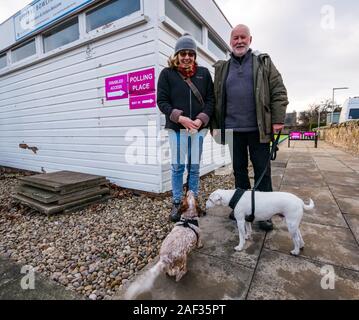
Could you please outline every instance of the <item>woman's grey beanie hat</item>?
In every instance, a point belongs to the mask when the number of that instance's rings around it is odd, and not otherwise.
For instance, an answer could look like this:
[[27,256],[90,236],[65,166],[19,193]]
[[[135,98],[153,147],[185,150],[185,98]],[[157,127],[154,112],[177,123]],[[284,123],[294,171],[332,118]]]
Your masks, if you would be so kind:
[[175,47],[175,51],[174,55],[178,54],[179,51],[186,50],[190,50],[194,51],[197,56],[197,46],[195,41],[189,33],[184,33],[184,35],[179,38],[176,43]]

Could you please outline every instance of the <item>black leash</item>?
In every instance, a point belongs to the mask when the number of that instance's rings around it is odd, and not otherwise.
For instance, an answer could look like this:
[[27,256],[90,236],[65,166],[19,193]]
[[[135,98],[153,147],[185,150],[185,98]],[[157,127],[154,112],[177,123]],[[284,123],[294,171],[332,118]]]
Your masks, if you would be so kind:
[[252,210],[251,215],[245,217],[245,220],[252,223],[254,221],[255,217],[254,212],[255,214],[255,191],[258,187],[264,176],[267,171],[269,165],[271,160],[275,160],[277,155],[277,151],[279,150],[278,145],[281,133],[280,129],[276,138],[273,142],[271,150],[267,164],[265,168],[260,177],[255,184],[251,192],[251,202]]
[[189,132],[188,139],[188,151],[187,149],[188,155],[188,161],[187,174],[187,178],[185,190],[185,193],[186,195],[189,190],[189,181],[190,175],[191,159],[191,150],[192,152],[191,145],[191,137]]

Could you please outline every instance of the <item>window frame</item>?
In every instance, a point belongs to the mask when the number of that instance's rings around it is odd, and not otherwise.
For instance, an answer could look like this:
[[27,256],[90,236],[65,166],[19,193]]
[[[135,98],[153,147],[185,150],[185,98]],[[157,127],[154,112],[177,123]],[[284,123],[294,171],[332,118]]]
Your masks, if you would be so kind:
[[[88,8],[83,12],[83,16],[84,22],[83,20],[84,28],[83,32],[84,30],[85,37],[91,35],[95,34],[99,31],[97,30],[106,29],[106,24],[102,25],[98,27],[88,31],[87,28],[87,16],[90,12],[95,10],[100,7],[105,5],[106,3],[112,1],[110,0],[106,0],[106,2],[100,2],[95,5]],[[116,26],[117,24],[123,20],[128,19],[135,18],[140,16],[143,15],[144,9],[144,5],[143,0],[139,0],[140,5],[140,9],[128,15],[126,15],[122,17],[111,22],[110,23]]]
[[[211,32],[208,29],[208,42],[207,46],[209,51],[213,54],[217,56],[219,58],[223,59],[227,58],[228,54],[228,52],[226,48],[221,45],[220,41],[218,41],[217,37]],[[210,48],[210,42],[212,42],[218,49],[219,50],[223,53],[223,55],[222,57],[218,56],[216,52],[213,52]]]
[[[81,16],[78,15],[70,17],[64,21],[62,21],[51,28],[41,33],[42,50],[41,54],[47,54],[54,51],[59,49],[60,48],[65,48],[80,40],[81,35],[80,32],[80,17]],[[61,45],[57,47],[50,50],[46,51],[45,44],[45,39],[47,35],[57,29],[60,29],[65,25],[76,19],[77,19],[78,38],[74,40],[63,45]],[[61,32],[61,30],[55,33]]]
[[[36,42],[36,36],[34,36],[30,38],[14,47],[9,50],[11,58],[11,64],[8,66],[12,65],[17,64],[34,57],[38,55],[38,52]],[[35,53],[28,56],[26,56],[26,57],[16,61],[14,59],[14,54],[13,56],[14,51],[23,47],[27,45],[32,42],[34,43],[35,51]]]
[[7,52],[4,52],[0,53],[0,62],[2,57],[3,58],[4,56],[5,60],[4,58],[5,62],[5,65],[3,66],[2,67],[0,63],[0,70],[5,68],[9,66],[7,56]]
[[[200,36],[201,40],[197,39],[194,34],[192,34],[193,38],[199,43],[202,45],[205,45],[205,38],[206,38],[203,33],[204,28],[205,26],[203,22],[199,19],[182,3],[177,3],[176,2],[175,7],[179,8],[181,12],[191,20],[194,24],[194,25],[198,24],[199,27],[200,25]],[[164,16],[168,19],[169,19],[174,23],[179,26],[182,30],[187,30],[185,31],[190,32],[189,30],[185,29],[184,28],[184,27],[180,25],[168,15],[167,16],[166,7],[166,3],[172,0],[164,0]]]
[[[18,42],[4,49],[3,53],[7,53],[7,67],[0,69],[0,77],[28,66],[32,64],[41,62],[47,59],[88,44],[98,39],[105,38],[116,32],[122,32],[135,27],[149,22],[149,18],[144,13],[144,0],[140,0],[140,10],[119,19],[113,22],[111,28],[103,28],[103,26],[88,33],[86,31],[86,13],[101,5],[96,3],[75,13],[68,16],[65,20],[59,21],[53,25],[41,31],[21,40]],[[43,35],[69,20],[73,19],[78,16],[79,34],[79,39],[47,52],[44,49],[44,40]],[[35,54],[18,61],[14,62],[12,58],[12,52],[22,46],[32,41],[35,41]]]

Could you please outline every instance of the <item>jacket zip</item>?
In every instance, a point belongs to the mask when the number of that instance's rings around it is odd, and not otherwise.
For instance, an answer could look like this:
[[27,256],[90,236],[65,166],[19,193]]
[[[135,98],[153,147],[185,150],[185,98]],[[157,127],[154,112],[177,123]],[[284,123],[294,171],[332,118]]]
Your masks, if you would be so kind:
[[190,108],[190,118],[192,121],[192,97],[191,99],[192,95],[191,89],[189,90],[189,94]]

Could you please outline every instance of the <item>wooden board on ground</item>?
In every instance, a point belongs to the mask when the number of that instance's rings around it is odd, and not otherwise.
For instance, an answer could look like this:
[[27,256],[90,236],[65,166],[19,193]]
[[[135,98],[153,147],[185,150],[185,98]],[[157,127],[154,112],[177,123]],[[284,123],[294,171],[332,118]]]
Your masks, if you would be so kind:
[[101,201],[105,200],[104,198],[108,199],[108,196],[98,195],[84,199],[79,200],[71,202],[66,204],[60,205],[54,205],[48,204],[46,205],[39,202],[30,198],[26,197],[22,195],[17,194],[13,197],[18,200],[32,208],[38,210],[38,211],[49,215],[52,214],[61,213],[72,209],[74,212],[74,208],[82,208],[91,204]]
[[81,190],[99,185],[107,182],[106,177],[88,174],[76,172],[66,171],[53,172],[55,173],[41,174],[24,177],[20,177],[19,180],[24,184],[35,187],[54,192],[58,192],[61,194],[65,194]]
[[64,204],[85,198],[101,194],[109,193],[109,188],[105,186],[98,186],[83,190],[74,192],[70,194],[64,195],[59,194],[61,193],[56,193],[30,186],[24,185],[20,185],[16,190],[18,194],[22,195],[37,201],[44,204],[50,204],[48,203],[57,204]]

